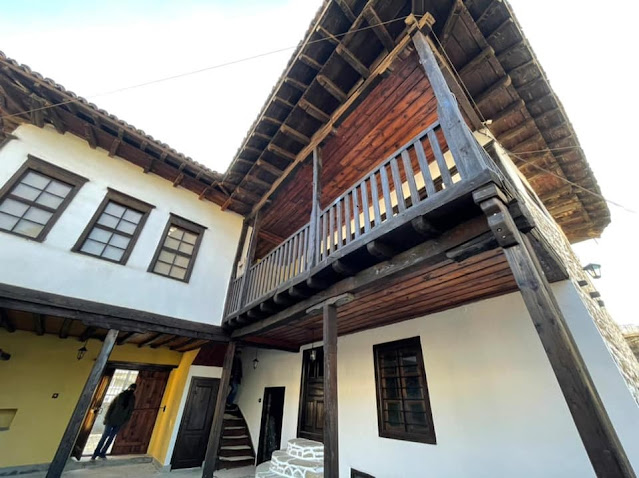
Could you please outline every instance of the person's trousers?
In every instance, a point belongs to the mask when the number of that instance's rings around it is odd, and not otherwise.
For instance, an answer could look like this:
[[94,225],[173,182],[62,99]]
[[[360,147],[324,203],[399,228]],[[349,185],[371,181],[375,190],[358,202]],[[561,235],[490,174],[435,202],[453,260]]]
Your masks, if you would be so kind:
[[104,458],[110,446],[120,429],[120,426],[114,426],[106,425],[105,429],[99,442],[94,452],[93,453],[92,458],[100,457]]

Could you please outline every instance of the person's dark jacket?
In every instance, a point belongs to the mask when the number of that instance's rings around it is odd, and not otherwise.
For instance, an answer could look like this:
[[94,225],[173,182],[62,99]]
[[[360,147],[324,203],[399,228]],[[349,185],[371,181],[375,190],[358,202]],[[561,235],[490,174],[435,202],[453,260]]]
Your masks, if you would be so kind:
[[232,368],[231,373],[231,380],[237,384],[241,384],[242,376],[242,363],[240,357],[236,355],[233,360]]
[[105,416],[104,424],[110,426],[117,426],[119,427],[123,425],[130,419],[135,407],[135,396],[133,391],[129,390],[125,390],[116,397],[110,405]]

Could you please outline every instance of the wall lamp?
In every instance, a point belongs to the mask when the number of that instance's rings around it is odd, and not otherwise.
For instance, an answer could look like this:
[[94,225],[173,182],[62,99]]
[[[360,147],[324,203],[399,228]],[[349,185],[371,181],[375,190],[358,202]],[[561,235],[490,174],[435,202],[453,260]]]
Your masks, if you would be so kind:
[[591,263],[582,268],[584,269],[583,270],[587,271],[590,276],[595,279],[601,278],[601,265],[599,264]]

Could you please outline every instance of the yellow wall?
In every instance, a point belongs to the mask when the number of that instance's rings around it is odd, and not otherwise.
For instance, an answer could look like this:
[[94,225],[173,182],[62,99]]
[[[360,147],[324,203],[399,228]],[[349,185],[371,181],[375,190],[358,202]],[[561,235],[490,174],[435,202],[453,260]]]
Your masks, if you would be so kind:
[[158,414],[158,416],[148,450],[148,454],[153,456],[159,463],[164,464],[166,460],[166,456],[174,427],[179,425],[176,420],[179,409],[180,403],[187,380],[190,367],[198,353],[199,349],[183,353],[182,359],[178,367],[172,371],[168,381],[162,404],[166,406],[166,412]]
[[[77,360],[76,353],[81,344],[76,338],[61,339],[53,335],[37,336],[29,332],[17,331],[11,334],[0,329],[0,347],[13,355],[9,361],[0,362],[0,409],[18,409],[9,431],[0,431],[0,467],[47,463],[51,461],[82,389],[101,346],[101,341],[89,340],[87,347],[89,351],[81,361]],[[173,365],[181,364],[182,354],[166,349],[139,348],[133,344],[114,347],[110,360]],[[169,386],[177,374],[172,371]],[[56,400],[51,397],[54,393],[60,394]]]

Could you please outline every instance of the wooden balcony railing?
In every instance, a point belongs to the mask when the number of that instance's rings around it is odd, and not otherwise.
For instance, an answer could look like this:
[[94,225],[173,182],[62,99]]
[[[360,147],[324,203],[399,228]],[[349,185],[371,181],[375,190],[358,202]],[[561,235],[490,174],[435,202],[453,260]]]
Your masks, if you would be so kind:
[[[462,176],[461,171],[474,171],[478,169],[459,167],[451,154],[444,154],[446,142],[438,120],[421,132],[318,213],[316,224],[312,220],[251,266],[245,274],[231,281],[224,313],[227,317],[252,304],[312,269],[324,267],[336,254],[340,256],[358,247],[383,231],[392,229],[415,217],[414,210],[441,192],[468,178]],[[316,227],[316,233],[312,234],[311,227]],[[484,162],[487,156],[476,160]]]

